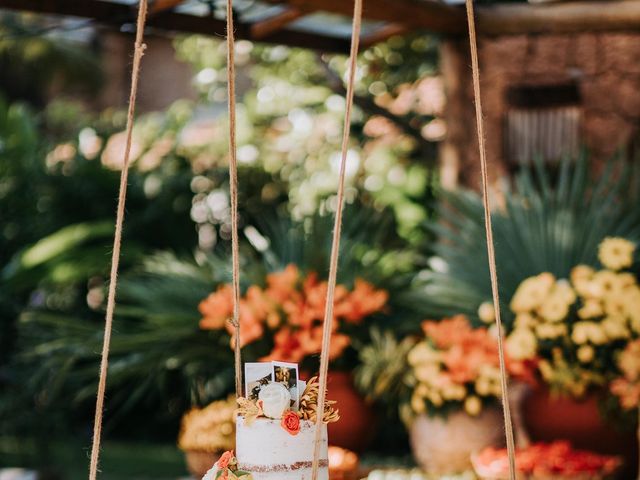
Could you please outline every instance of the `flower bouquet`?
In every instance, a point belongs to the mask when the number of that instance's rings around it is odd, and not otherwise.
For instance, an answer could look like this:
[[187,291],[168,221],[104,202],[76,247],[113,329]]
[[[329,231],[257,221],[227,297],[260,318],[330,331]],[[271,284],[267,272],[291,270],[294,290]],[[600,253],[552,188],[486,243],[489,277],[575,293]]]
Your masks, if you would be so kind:
[[235,445],[235,415],[236,403],[234,398],[231,397],[225,400],[216,401],[201,409],[193,408],[183,416],[178,441],[178,446],[186,454],[187,467],[194,477],[201,478],[204,473],[208,471],[222,452],[233,449]]
[[[241,299],[240,304],[241,347],[252,347],[250,355],[262,361],[276,360],[303,364],[321,352],[322,329],[327,291],[327,281],[321,281],[315,273],[303,274],[297,266],[290,264],[282,271],[271,273],[266,276],[266,286],[251,285]],[[352,345],[352,339],[365,337],[368,332],[362,325],[373,315],[384,311],[388,300],[388,293],[361,279],[356,279],[351,289],[343,285],[336,286],[330,360],[335,361],[347,355],[353,359],[353,352],[348,351]],[[204,329],[221,330],[226,329],[233,338],[234,330],[228,321],[232,314],[232,287],[225,283],[200,303],[199,309],[203,317],[199,325]]]
[[[564,441],[559,441],[548,444],[534,444],[528,447],[517,450],[515,455],[516,469],[516,479],[521,480],[600,480],[612,478],[621,463],[620,458],[614,456],[600,455],[590,452],[573,449],[569,443]],[[505,480],[509,478],[509,463],[506,449],[498,449],[489,447],[478,454],[472,456],[473,468],[481,480]]]
[[640,288],[636,276],[621,269],[633,266],[634,245],[621,238],[607,238],[599,246],[599,258],[604,268],[597,271],[585,265],[574,266],[568,280],[555,278],[552,274],[545,272],[521,282],[509,306],[515,315],[515,321],[506,341],[506,348],[511,358],[524,361],[538,357],[539,374],[554,392],[569,394],[578,398],[586,394],[589,389],[605,387],[611,379],[619,375],[620,369],[616,360],[621,351],[640,334]]
[[[410,367],[409,384],[412,388],[410,410],[412,414],[444,414],[456,410],[464,410],[469,416],[478,416],[485,405],[494,405],[501,394],[501,386],[497,339],[485,328],[473,328],[465,316],[457,316],[439,321],[425,321],[422,325],[425,336],[408,354],[408,362]],[[533,364],[533,358],[522,361],[507,358],[507,366],[510,374],[520,377],[526,376],[530,370],[529,365]]]
[[[359,374],[360,386],[373,392],[374,398],[390,405],[400,403],[400,415],[409,431],[414,454],[419,464],[428,472],[434,474],[450,474],[467,470],[470,466],[470,454],[490,445],[503,443],[502,415],[500,411],[501,381],[497,340],[488,328],[473,328],[465,316],[460,315],[438,321],[426,321],[422,323],[422,336],[407,338],[398,344],[390,337],[377,336],[374,345],[363,352],[364,365]],[[531,374],[529,362],[514,361],[508,357],[507,366],[510,374],[525,378]]]

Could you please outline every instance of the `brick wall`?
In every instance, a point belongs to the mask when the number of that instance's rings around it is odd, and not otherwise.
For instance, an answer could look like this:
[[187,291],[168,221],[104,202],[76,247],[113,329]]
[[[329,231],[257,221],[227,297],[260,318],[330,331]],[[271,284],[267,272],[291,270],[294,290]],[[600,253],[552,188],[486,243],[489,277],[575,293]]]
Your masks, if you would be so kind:
[[[494,178],[509,171],[509,166],[503,157],[503,125],[505,113],[508,107],[506,93],[510,87],[527,86],[540,86],[575,83],[579,91],[583,113],[581,125],[581,135],[596,164],[601,164],[635,138],[640,124],[640,33],[585,33],[565,35],[519,35],[480,39],[479,46],[483,109],[486,123],[487,152]],[[441,147],[441,160],[444,184],[449,187],[461,184],[475,187],[478,181],[479,163],[476,140],[468,40],[443,41],[442,52],[442,70],[447,101],[446,117],[448,134]]]

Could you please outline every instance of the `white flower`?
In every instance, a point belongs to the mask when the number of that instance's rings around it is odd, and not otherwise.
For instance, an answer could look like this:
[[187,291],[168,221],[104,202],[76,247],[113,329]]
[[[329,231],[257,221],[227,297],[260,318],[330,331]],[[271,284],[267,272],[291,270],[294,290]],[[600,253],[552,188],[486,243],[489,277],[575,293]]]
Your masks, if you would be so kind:
[[271,382],[260,389],[259,398],[262,402],[262,408],[265,416],[274,419],[280,419],[284,411],[290,406],[291,396],[289,390],[281,383]]

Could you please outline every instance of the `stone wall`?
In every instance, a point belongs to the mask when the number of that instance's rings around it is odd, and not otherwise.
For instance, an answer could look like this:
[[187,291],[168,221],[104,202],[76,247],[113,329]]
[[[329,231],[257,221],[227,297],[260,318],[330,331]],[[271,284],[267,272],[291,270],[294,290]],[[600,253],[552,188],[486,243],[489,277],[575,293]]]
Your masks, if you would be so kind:
[[[165,109],[178,99],[196,99],[197,95],[192,83],[193,73],[189,65],[178,60],[171,39],[159,36],[147,35],[144,41],[147,47],[142,61],[136,108],[139,113]],[[123,108],[127,105],[130,91],[131,69],[134,39],[132,35],[109,31],[102,31],[100,38],[102,49],[102,64],[107,81],[95,106],[99,109],[111,107]]]
[[[561,35],[519,35],[479,39],[479,54],[483,109],[485,118],[487,154],[493,176],[506,173],[511,169],[503,157],[503,124],[507,107],[506,92],[512,86],[542,86],[575,83],[579,91],[582,109],[581,136],[595,163],[601,164],[622,148],[627,147],[636,136],[640,121],[640,33],[584,33]],[[447,101],[446,117],[448,134],[441,146],[441,161],[444,185],[450,188],[458,184],[476,187],[479,176],[479,161],[477,147],[468,39],[446,40],[442,47],[442,70]]]

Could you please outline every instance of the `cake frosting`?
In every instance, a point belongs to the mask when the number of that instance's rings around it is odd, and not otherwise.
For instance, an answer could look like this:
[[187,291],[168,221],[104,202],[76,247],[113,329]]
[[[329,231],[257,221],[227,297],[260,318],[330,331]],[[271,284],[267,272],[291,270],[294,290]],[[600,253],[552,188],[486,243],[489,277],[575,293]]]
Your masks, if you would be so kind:
[[[254,480],[311,480],[316,428],[316,423],[308,420],[301,420],[299,429],[294,435],[282,427],[280,420],[261,417],[246,423],[244,417],[238,416],[236,420],[236,455],[239,469],[250,472]],[[318,480],[328,480],[328,445],[327,426],[323,423],[322,430]]]

